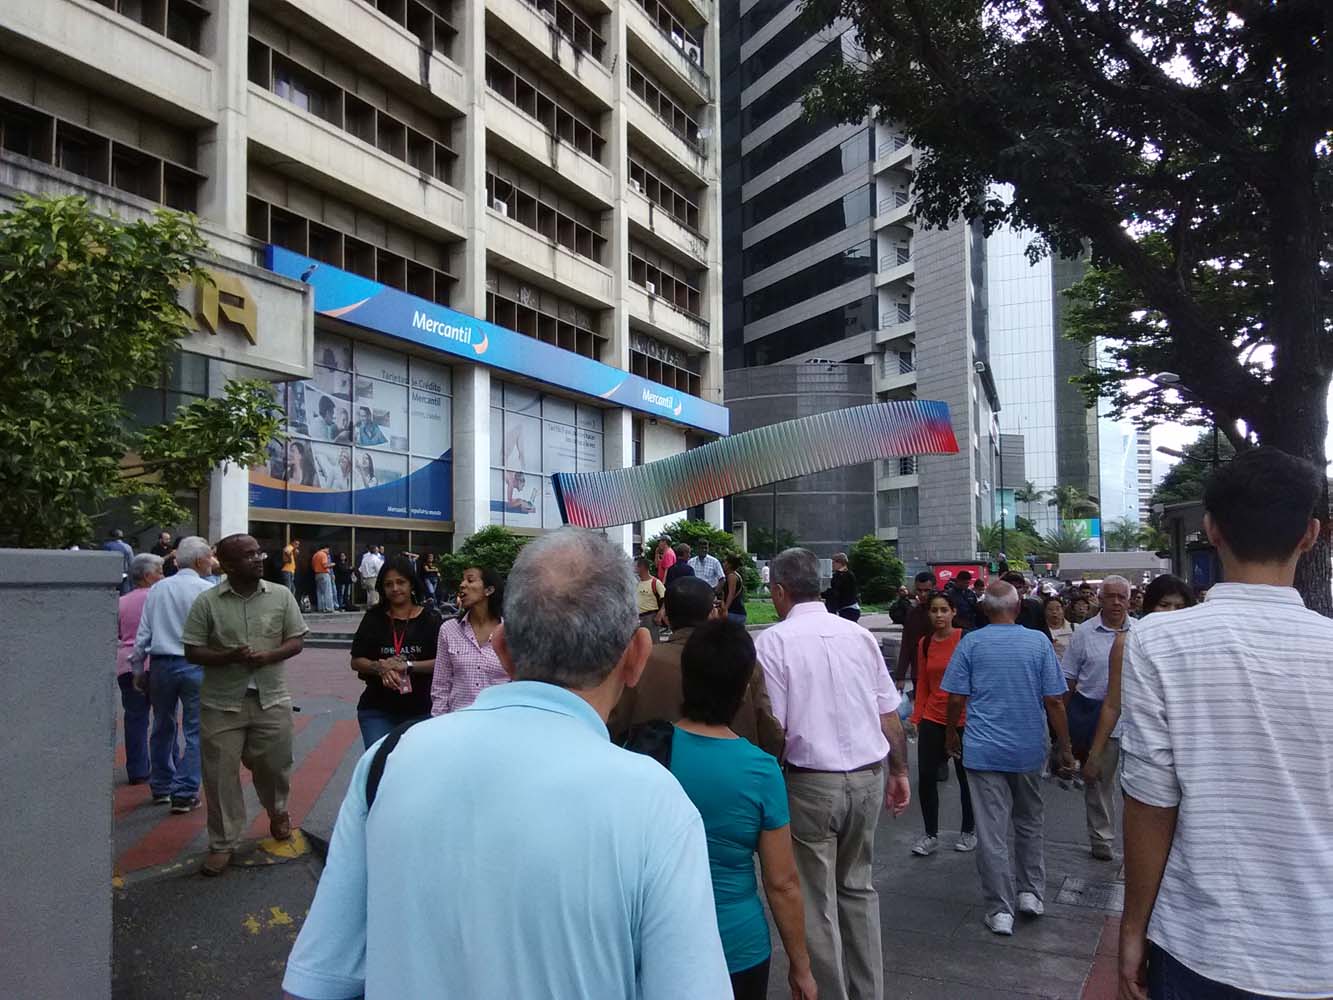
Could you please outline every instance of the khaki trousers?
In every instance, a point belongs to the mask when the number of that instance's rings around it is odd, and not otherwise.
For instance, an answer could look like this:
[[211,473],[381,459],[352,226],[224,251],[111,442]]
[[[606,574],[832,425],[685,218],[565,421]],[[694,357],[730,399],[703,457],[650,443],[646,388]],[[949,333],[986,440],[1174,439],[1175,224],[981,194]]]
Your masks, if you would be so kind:
[[251,771],[254,786],[260,801],[270,816],[286,813],[293,759],[293,729],[291,703],[286,701],[262,710],[256,691],[247,691],[239,711],[227,711],[206,707],[201,708],[201,748],[203,787],[207,805],[207,825],[210,851],[232,851],[236,849],[246,828],[247,814],[240,773],[242,763]]
[[872,882],[872,854],[876,828],[883,805],[884,785],[883,768],[847,773],[789,771],[786,775],[794,850],[803,893],[807,941],[820,1000],[884,1000],[883,965],[878,896]]
[[1086,783],[1084,788],[1087,828],[1091,845],[1101,843],[1112,848],[1115,833],[1114,826],[1115,813],[1114,798],[1115,789],[1118,785],[1119,739],[1109,738],[1101,757],[1101,777],[1099,781]]

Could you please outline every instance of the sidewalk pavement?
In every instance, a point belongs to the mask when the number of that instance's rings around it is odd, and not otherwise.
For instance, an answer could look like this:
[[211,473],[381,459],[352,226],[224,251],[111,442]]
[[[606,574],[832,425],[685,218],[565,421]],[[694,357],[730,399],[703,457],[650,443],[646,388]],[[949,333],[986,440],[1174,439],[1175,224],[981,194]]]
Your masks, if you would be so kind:
[[[206,880],[196,873],[206,847],[204,808],[180,816],[150,804],[147,786],[125,786],[121,750],[116,760],[113,996],[118,1000],[269,998],[278,995],[284,963],[312,898],[326,844],[352,770],[362,751],[354,706],[363,686],[349,668],[346,649],[309,649],[290,663],[289,678],[296,708],[295,762],[290,809],[294,825],[303,831],[295,849],[265,840],[266,819],[246,779],[251,841],[224,877]],[[951,850],[960,810],[954,777],[941,790],[941,850],[931,858],[916,858],[908,849],[921,831],[916,803],[901,819],[882,818],[875,850],[875,881],[880,893],[887,996],[900,1000],[1025,1000],[1029,998],[1100,1000],[1114,996],[1114,944],[1123,877],[1118,862],[1096,862],[1088,856],[1081,794],[1045,783],[1048,885],[1045,918],[1020,922],[1012,939],[995,938],[983,925],[974,856]],[[789,997],[780,943],[775,932],[770,998]],[[353,630],[360,615],[344,615]]]

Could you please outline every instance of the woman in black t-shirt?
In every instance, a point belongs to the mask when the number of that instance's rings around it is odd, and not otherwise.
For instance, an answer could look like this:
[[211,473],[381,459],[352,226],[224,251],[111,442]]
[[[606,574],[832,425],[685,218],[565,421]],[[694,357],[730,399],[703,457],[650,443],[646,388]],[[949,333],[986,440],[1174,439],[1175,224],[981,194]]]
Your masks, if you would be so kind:
[[352,642],[351,666],[367,684],[358,702],[357,715],[366,749],[403,722],[429,717],[431,706],[430,690],[441,620],[437,611],[422,607],[418,579],[409,560],[399,554],[382,567],[375,585],[381,601],[365,613]]

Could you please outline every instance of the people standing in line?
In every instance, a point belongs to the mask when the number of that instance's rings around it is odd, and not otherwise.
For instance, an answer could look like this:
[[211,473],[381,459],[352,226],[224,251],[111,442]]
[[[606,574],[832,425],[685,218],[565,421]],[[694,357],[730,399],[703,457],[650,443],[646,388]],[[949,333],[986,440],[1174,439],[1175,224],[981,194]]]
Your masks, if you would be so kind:
[[1203,530],[1221,558],[1222,578],[1198,607],[1144,619],[1127,637],[1123,674],[1123,773],[1126,894],[1120,933],[1120,996],[1126,1000],[1168,997],[1333,997],[1333,785],[1328,776],[1333,753],[1332,621],[1305,606],[1293,585],[1298,561],[1320,540],[1324,469],[1268,446],[1247,449],[1215,470],[1205,488]]
[[663,620],[663,612],[665,593],[665,585],[651,574],[648,561],[645,557],[637,557],[635,561],[637,602],[639,611],[640,626],[647,629],[655,643],[660,642],[660,626]]
[[417,568],[422,587],[423,600],[433,603],[435,601],[438,588],[440,573],[433,551],[425,550],[418,561]]
[[593,532],[563,528],[527,543],[514,564],[503,624],[493,636],[498,655],[515,682],[485,690],[474,706],[409,728],[384,763],[372,803],[366,791],[375,752],[364,755],[352,776],[314,901],[287,964],[283,988],[294,996],[513,998],[560,1000],[712,1000],[732,995],[716,921],[703,823],[677,781],[655,761],[609,744],[605,719],[624,688],[636,682],[653,644],[639,626],[631,563],[609,540]]
[[[1101,612],[1076,628],[1061,665],[1069,688],[1068,715],[1073,751],[1080,763],[1087,763],[1109,682],[1109,664],[1112,647],[1118,636],[1136,624],[1128,615],[1131,585],[1123,576],[1110,575],[1101,582],[1100,595]],[[1092,858],[1110,861],[1113,857],[1115,808],[1112,782],[1084,782],[1086,821]],[[1119,728],[1109,735],[1096,767],[1103,773],[1115,773],[1119,757]]]
[[501,623],[504,598],[504,581],[493,569],[472,566],[465,569],[459,588],[460,617],[445,620],[439,631],[434,671],[430,692],[432,717],[454,712],[472,704],[484,689],[509,680],[493,643],[494,633]]
[[[818,561],[813,552],[795,547],[779,554],[772,563],[772,601],[781,621],[760,634],[756,644],[776,719],[786,734],[785,756],[791,825],[803,890],[813,971],[822,1000],[883,1000],[884,982],[878,898],[872,878],[872,852],[876,827],[883,807],[900,816],[910,802],[905,736],[897,710],[901,697],[890,680],[877,642],[863,627],[827,612],[820,600]],[[883,771],[886,757],[889,771],[887,789]]]
[[163,559],[163,576],[168,577],[174,575],[178,569],[174,555],[175,549],[171,532],[167,531],[161,531],[156,542],[149,551]]
[[379,598],[379,590],[377,586],[377,579],[385,560],[378,547],[372,544],[368,546],[358,567],[358,571],[367,600],[367,608],[374,607]]
[[691,548],[689,544],[682,542],[675,546],[674,554],[675,560],[666,572],[664,582],[668,588],[677,580],[686,577],[691,577],[695,575],[694,570],[690,563],[691,555]]
[[[1110,654],[1107,694],[1102,706],[1088,758],[1082,769],[1082,776],[1086,782],[1114,779],[1115,771],[1102,771],[1101,761],[1112,734],[1118,730],[1121,717],[1123,660],[1127,630],[1116,635]],[[1173,575],[1164,574],[1151,581],[1143,595],[1143,618],[1152,613],[1175,611],[1195,606],[1197,602],[1193,590],[1187,582]]]
[[858,586],[854,575],[849,568],[847,554],[838,551],[832,557],[832,573],[830,585],[821,595],[828,611],[849,621],[857,622],[861,615]]
[[353,570],[347,553],[340,551],[336,557],[333,568],[334,581],[336,588],[336,608],[340,611],[347,611],[352,609]]
[[111,530],[107,539],[102,546],[103,550],[115,552],[122,556],[122,575],[119,587],[121,597],[127,594],[134,588],[130,576],[131,563],[134,557],[134,550],[124,539],[123,532],[119,527]]
[[[148,748],[151,762],[150,787],[154,804],[170,804],[172,813],[187,813],[198,807],[201,778],[201,709],[202,663],[191,656],[185,634],[188,616],[197,597],[214,586],[202,578],[211,571],[213,552],[206,539],[189,535],[176,545],[178,572],[148,590],[130,658],[136,689],[148,694],[154,720]],[[177,707],[180,711],[183,749],[177,749]],[[145,673],[145,659],[151,656],[152,670]]]
[[281,577],[282,583],[293,595],[297,595],[296,582],[297,565],[300,553],[300,539],[291,539],[282,549]]
[[984,618],[980,613],[978,597],[972,590],[972,573],[967,570],[961,570],[950,584],[953,589],[952,595],[956,610],[956,626],[964,630],[973,630],[984,623]]
[[1043,614],[1056,652],[1057,660],[1062,662],[1073,635],[1074,627],[1065,617],[1065,606],[1060,596],[1050,595],[1043,599]]
[[793,851],[786,790],[778,761],[729,727],[749,691],[757,668],[754,644],[743,626],[730,621],[709,621],[692,628],[680,656],[681,708],[671,741],[670,770],[701,814],[706,836],[717,921],[735,1000],[767,1000],[771,949],[769,928],[756,886],[754,856],[758,854],[766,896],[789,961],[789,983],[794,1000],[815,1000],[816,988],[807,947],[801,888]]
[[[149,589],[162,578],[162,557],[149,553],[140,553],[131,562],[130,579],[134,589],[118,599],[118,641],[116,661],[117,684],[120,691],[123,714],[123,734],[128,785],[138,785],[148,781],[150,776],[149,733],[150,703],[145,693],[135,687],[131,658]],[[150,664],[145,661],[144,670],[148,671]]]
[[747,623],[746,596],[744,582],[741,572],[741,557],[730,553],[725,559],[725,571],[722,586],[714,588],[721,593],[721,606],[729,620],[743,625]]
[[654,552],[655,574],[664,584],[668,582],[666,578],[668,571],[676,564],[677,556],[672,548],[670,536],[664,534],[659,538]]
[[[700,579],[688,577],[678,581],[665,593],[664,618],[672,630],[670,638],[652,647],[644,670],[636,685],[626,688],[608,718],[608,728],[613,742],[623,744],[631,728],[655,720],[673,722],[680,717],[682,697],[681,662],[683,649],[695,629],[708,621],[714,605],[714,592]],[[767,753],[781,761],[785,734],[774,716],[763,670],[755,669],[736,713],[728,721],[731,729]]]
[[[924,826],[924,834],[912,847],[912,853],[918,856],[931,856],[938,848],[939,781],[942,767],[946,776],[950,755],[947,748],[950,725],[948,719],[949,694],[940,688],[944,674],[963,635],[962,631],[953,626],[955,610],[949,594],[937,591],[929,596],[926,607],[932,631],[920,639],[917,660],[917,683],[911,720],[918,728],[918,795]],[[954,845],[955,851],[968,852],[975,850],[977,842],[973,812],[965,768],[961,756],[954,756],[953,761],[959,787],[962,812],[960,836]],[[960,734],[966,720],[965,713],[958,718],[953,727]]]
[[695,553],[689,558],[688,563],[694,575],[704,580],[712,588],[716,591],[724,577],[724,571],[723,564],[714,556],[710,554],[710,543],[708,539],[700,539],[697,543]]
[[893,674],[894,683],[901,693],[908,681],[916,681],[916,659],[921,639],[931,632],[928,610],[929,597],[935,591],[936,581],[934,574],[928,571],[917,572],[914,582],[914,601],[904,621],[898,658]]
[[1046,618],[1045,610],[1040,600],[1029,596],[1031,586],[1023,574],[1015,571],[1003,574],[1002,579],[1014,586],[1020,597],[1020,609],[1017,624],[1042,633],[1049,639],[1053,639]]
[[270,835],[276,840],[289,840],[292,831],[287,806],[292,764],[292,709],[284,662],[301,652],[308,629],[292,592],[262,579],[265,554],[254,537],[237,533],[220,540],[216,550],[227,579],[197,597],[186,621],[183,635],[187,658],[205,668],[200,703],[203,780],[208,809],[208,854],[200,871],[209,876],[223,875],[244,831],[247,815],[240,773],[242,762],[251,771],[254,789],[269,816]]
[[[949,694],[946,737],[950,756],[962,756],[973,806],[977,838],[977,865],[986,909],[985,924],[996,935],[1012,935],[1015,912],[1037,917],[1044,913],[1045,873],[1041,770],[1048,753],[1048,725],[1054,730],[1060,766],[1073,767],[1064,702],[1066,686],[1049,639],[1016,624],[1021,602],[1014,586],[998,579],[986,587],[983,608],[990,625],[962,637],[939,686]],[[1008,838],[1012,827],[1017,872],[1011,871]],[[957,726],[966,715],[966,726],[960,738]]]
[[315,581],[316,609],[322,613],[331,613],[335,608],[335,597],[331,559],[328,545],[319,544],[311,560],[311,566]]
[[431,713],[431,690],[442,621],[438,611],[424,606],[418,580],[405,556],[398,555],[385,564],[377,578],[380,600],[366,611],[352,641],[351,667],[367,685],[357,704],[357,717],[366,749],[404,722],[428,718]]

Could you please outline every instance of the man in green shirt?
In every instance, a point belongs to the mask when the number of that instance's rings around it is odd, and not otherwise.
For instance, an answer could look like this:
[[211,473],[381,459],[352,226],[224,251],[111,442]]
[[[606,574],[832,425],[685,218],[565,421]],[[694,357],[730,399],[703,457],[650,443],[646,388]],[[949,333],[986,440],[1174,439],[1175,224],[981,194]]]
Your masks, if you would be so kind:
[[223,874],[248,820],[239,772],[242,762],[250,769],[257,794],[269,816],[271,836],[283,841],[292,835],[287,803],[293,759],[291,699],[286,686],[284,662],[301,652],[307,628],[295,599],[287,588],[262,580],[264,553],[252,536],[237,533],[218,542],[217,556],[227,577],[218,586],[200,594],[189,612],[182,635],[187,659],[205,668],[200,697],[201,753],[210,852],[201,871],[206,875]]

